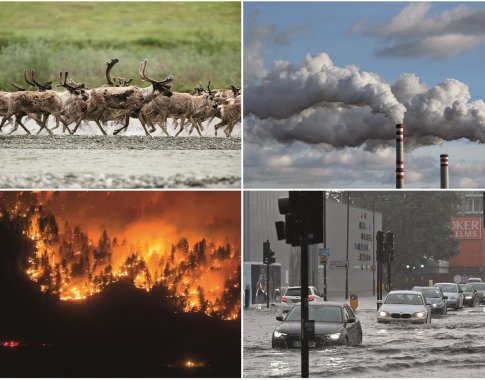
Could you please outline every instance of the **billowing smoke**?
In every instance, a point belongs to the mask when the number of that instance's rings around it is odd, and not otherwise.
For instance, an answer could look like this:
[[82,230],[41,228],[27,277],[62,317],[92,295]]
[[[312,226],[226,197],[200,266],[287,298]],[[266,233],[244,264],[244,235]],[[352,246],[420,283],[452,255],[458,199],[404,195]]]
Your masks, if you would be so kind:
[[337,102],[349,105],[369,106],[373,113],[380,113],[386,115],[395,123],[403,122],[405,107],[397,101],[392,93],[390,85],[376,74],[358,70],[357,66],[336,67],[327,53],[321,53],[314,56],[307,55],[303,63],[297,66],[285,61],[275,61],[271,70],[257,85],[250,85],[245,88],[245,113],[254,115],[261,119],[269,118],[278,119],[284,119],[324,102]]
[[269,136],[284,144],[299,141],[311,144],[323,144],[336,148],[363,146],[366,150],[375,150],[381,147],[394,145],[395,123],[405,121],[405,142],[407,150],[424,145],[432,145],[463,138],[481,143],[485,142],[485,103],[482,99],[470,102],[470,93],[467,85],[455,79],[447,79],[432,87],[428,87],[414,74],[404,74],[393,84],[387,83],[376,75],[360,71],[354,66],[342,68],[334,66],[328,54],[322,53],[315,56],[307,56],[303,64],[297,67],[285,62],[275,62],[271,71],[257,84],[249,85],[245,90],[246,136],[248,142],[260,144]]

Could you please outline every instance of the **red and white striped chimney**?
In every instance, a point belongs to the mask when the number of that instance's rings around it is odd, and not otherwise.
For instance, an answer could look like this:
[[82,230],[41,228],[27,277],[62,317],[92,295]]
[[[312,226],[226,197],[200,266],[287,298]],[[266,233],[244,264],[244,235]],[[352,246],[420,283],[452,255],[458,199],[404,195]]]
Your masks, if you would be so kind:
[[403,143],[404,139],[404,124],[396,124],[396,189],[400,189],[404,188],[404,147]]
[[448,161],[448,154],[441,154],[440,157],[441,168],[440,171],[441,174],[440,179],[441,185],[441,189],[448,189],[449,187],[449,182]]

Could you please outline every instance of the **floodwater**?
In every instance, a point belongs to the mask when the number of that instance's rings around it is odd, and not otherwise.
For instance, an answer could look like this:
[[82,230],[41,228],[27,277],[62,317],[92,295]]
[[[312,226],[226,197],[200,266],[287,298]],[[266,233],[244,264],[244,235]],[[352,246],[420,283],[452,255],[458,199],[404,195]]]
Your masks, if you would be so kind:
[[[376,324],[376,308],[357,309],[356,313],[361,322],[363,331],[363,345],[359,347],[336,346],[321,350],[310,350],[310,377],[414,377],[418,378],[433,377],[448,377],[452,378],[469,377],[483,377],[485,373],[485,306],[466,308],[456,311],[449,310],[446,316],[433,316],[431,325]],[[271,338],[274,328],[280,324],[274,317],[281,314],[281,307],[273,307],[268,310],[264,307],[260,310],[254,308],[244,309],[244,346],[243,351],[244,377],[300,377],[301,373],[300,350],[275,350],[271,348]]]

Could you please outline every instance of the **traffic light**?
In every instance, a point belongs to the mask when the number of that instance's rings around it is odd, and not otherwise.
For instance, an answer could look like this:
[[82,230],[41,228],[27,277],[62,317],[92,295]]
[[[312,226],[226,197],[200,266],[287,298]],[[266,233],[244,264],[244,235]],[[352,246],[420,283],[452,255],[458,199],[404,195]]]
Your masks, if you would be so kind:
[[267,242],[263,242],[263,263],[266,264],[270,264],[275,263],[275,259],[276,260],[274,256],[275,254],[275,252],[271,250],[269,240],[265,241]]
[[376,242],[377,246],[376,249],[377,259],[381,261],[384,255],[384,235],[382,231],[377,231],[376,236]]
[[387,256],[390,262],[393,262],[394,260],[394,252],[395,254],[394,245],[394,234],[391,232],[387,232],[386,235],[386,250]]
[[296,246],[300,246],[303,242],[303,237],[308,244],[317,244],[323,242],[323,192],[319,191],[289,191],[289,198],[282,198],[278,199],[279,212],[285,216],[285,221],[280,221],[276,222],[276,226],[277,236],[279,240],[286,239],[286,243]]

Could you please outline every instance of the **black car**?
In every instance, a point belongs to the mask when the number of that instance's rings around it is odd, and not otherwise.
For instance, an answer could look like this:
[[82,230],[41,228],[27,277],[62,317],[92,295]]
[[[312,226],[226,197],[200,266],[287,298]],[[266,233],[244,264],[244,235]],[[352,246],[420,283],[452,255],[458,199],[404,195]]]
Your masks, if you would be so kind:
[[470,284],[459,284],[460,289],[463,291],[464,300],[463,301],[464,306],[468,306],[473,307],[479,306],[480,302],[479,295],[477,291],[478,290],[473,289],[471,282]]
[[418,291],[422,292],[423,296],[424,296],[427,302],[431,304],[431,314],[447,314],[447,297],[441,292],[440,288],[435,287],[431,287],[415,286],[412,290]]
[[[313,304],[309,305],[309,320],[315,320],[315,333],[314,337],[310,339],[309,344],[310,348],[322,348],[331,345],[360,345],[362,342],[362,330],[360,322],[350,307],[346,304],[327,302],[323,304]],[[274,331],[272,337],[272,348],[301,348],[301,305],[296,305],[287,313],[286,317],[278,316],[276,319],[283,322]]]
[[485,303],[485,283],[470,283],[469,285],[475,290],[477,291],[479,298],[479,303],[481,304]]

